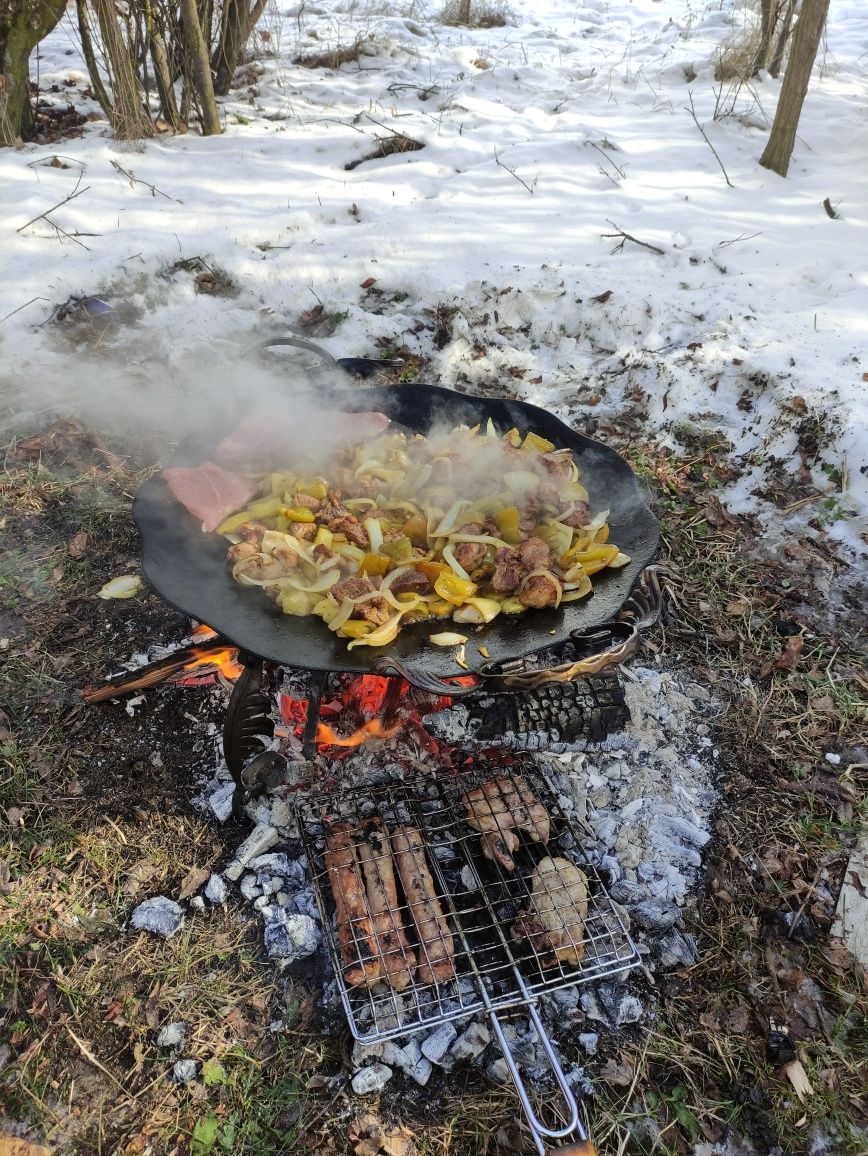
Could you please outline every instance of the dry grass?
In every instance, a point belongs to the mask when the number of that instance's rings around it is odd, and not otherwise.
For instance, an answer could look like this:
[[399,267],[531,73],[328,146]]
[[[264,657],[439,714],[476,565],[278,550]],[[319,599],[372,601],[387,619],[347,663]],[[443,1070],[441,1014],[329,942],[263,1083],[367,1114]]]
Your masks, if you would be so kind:
[[509,9],[508,4],[495,0],[450,0],[440,12],[438,19],[443,25],[479,28],[502,27],[507,23]]
[[370,53],[372,47],[371,42],[363,37],[357,37],[353,44],[345,47],[337,46],[326,49],[320,52],[302,53],[293,58],[292,64],[309,69],[336,69],[348,63],[358,62],[361,55]]

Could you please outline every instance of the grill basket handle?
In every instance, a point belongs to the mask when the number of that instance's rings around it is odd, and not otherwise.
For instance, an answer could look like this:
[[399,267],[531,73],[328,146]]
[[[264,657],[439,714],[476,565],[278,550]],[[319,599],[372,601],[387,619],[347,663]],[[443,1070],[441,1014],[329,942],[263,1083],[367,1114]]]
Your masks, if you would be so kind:
[[[540,1121],[534,1109],[517,1065],[513,1057],[499,1018],[495,1011],[489,1012],[489,1018],[508,1067],[532,1134],[539,1156],[594,1156],[594,1147],[590,1142],[579,1118],[578,1104],[547,1033],[534,1004],[529,1004],[526,1009],[541,1044],[567,1109],[567,1125],[559,1129],[550,1129]],[[566,1147],[554,1151],[547,1149],[544,1141],[564,1139],[577,1132],[579,1139]]]

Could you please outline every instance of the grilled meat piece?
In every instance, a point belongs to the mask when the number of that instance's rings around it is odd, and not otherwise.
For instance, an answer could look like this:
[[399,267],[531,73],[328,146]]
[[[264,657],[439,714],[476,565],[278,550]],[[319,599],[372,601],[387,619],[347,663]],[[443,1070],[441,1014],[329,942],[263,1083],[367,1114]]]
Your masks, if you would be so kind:
[[227,559],[230,564],[234,565],[243,559],[248,558],[259,552],[258,546],[254,542],[246,541],[233,544],[227,549]]
[[315,523],[301,522],[289,522],[288,532],[296,538],[302,541],[310,541],[315,538],[317,531],[317,527]]
[[521,543],[519,550],[521,562],[527,571],[542,569],[549,569],[551,564],[551,550],[547,542],[538,537],[531,537]]
[[419,570],[412,569],[401,575],[392,582],[390,588],[393,594],[397,595],[401,593],[429,593],[432,587],[431,580]]
[[[355,600],[364,595],[374,593],[376,588],[370,578],[358,576],[346,579],[337,583],[331,588],[331,592],[338,603],[347,598]],[[382,625],[387,621],[392,612],[389,605],[381,595],[358,604],[354,607],[353,616],[361,617],[377,625]]]
[[448,928],[425,857],[424,843],[418,828],[409,825],[396,828],[392,838],[395,862],[417,933],[420,949],[418,978],[422,984],[441,983],[453,979],[455,974],[453,937]]
[[513,593],[520,583],[524,575],[520,562],[518,551],[505,547],[498,550],[495,555],[495,569],[490,581],[493,590],[497,593]]
[[263,536],[267,531],[267,527],[259,522],[252,521],[244,523],[233,532],[244,541],[253,543],[259,548],[262,542]]
[[349,986],[372,985],[380,979],[382,971],[364,886],[361,876],[351,826],[345,823],[333,824],[327,833],[324,860],[335,905],[338,936],[344,979]]
[[534,608],[542,608],[556,605],[561,595],[561,588],[556,579],[549,575],[541,574],[528,575],[522,584],[518,592],[518,598],[524,606]]
[[373,819],[366,826],[366,838],[357,851],[364,879],[384,978],[396,991],[404,991],[409,985],[416,968],[416,957],[406,937],[400,916],[393,861],[387,833],[380,819]]
[[487,547],[481,543],[460,542],[454,546],[454,556],[459,565],[469,573],[479,567],[485,559]]
[[336,533],[341,533],[358,547],[365,549],[369,548],[370,542],[367,532],[364,527],[354,515],[350,514],[346,516],[338,517],[329,522],[329,528]]
[[291,505],[294,509],[303,508],[307,508],[314,512],[319,511],[322,505],[321,500],[307,494],[300,492],[293,494]]
[[523,830],[533,841],[546,843],[550,836],[550,818],[543,805],[536,799],[526,781],[519,776],[498,775],[465,794],[462,798],[470,826],[479,831],[483,854],[509,872],[515,869],[513,854],[520,845],[514,829]]
[[529,907],[520,912],[513,925],[512,936],[515,941],[529,940],[543,967],[556,966],[560,963],[578,965],[584,957],[584,924],[587,917],[588,903],[587,877],[584,872],[563,857],[552,858],[547,856],[540,861],[531,876],[531,893]]
[[589,523],[592,519],[592,515],[589,503],[580,501],[575,503],[575,510],[563,522],[572,528],[579,528]]

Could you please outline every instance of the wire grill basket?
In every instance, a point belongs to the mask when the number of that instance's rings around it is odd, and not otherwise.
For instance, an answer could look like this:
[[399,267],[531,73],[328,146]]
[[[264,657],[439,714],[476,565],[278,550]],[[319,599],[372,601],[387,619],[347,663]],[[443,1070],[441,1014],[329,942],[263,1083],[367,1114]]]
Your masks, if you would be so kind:
[[[295,801],[299,823],[340,995],[353,1035],[363,1043],[380,1042],[481,1013],[490,1019],[530,1122],[539,1152],[545,1151],[540,1137],[559,1139],[578,1129],[578,1109],[534,1005],[540,994],[608,977],[633,967],[640,957],[598,874],[580,850],[581,831],[559,805],[554,792],[536,768],[516,765],[505,771],[472,768],[437,778],[428,776],[331,793],[305,793]],[[536,1029],[568,1106],[569,1127],[551,1130],[537,1120],[499,1024],[498,1013],[524,1006]]]

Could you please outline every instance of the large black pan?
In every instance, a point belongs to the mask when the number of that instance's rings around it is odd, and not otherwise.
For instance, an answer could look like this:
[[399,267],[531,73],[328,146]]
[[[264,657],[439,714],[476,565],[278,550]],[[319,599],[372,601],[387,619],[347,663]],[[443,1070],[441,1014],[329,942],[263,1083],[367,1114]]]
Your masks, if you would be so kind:
[[[590,629],[616,617],[639,574],[652,560],[658,547],[658,526],[627,463],[613,450],[577,432],[543,409],[515,400],[474,398],[440,387],[414,384],[337,390],[300,396],[303,400],[346,411],[381,410],[406,430],[424,433],[435,423],[472,424],[491,418],[501,434],[514,426],[544,436],[558,446],[572,448],[594,510],[610,508],[611,539],[633,560],[624,568],[596,574],[593,595],[555,610],[533,610],[519,616],[502,616],[473,635],[475,628],[461,627],[461,632],[471,634],[465,657],[471,672],[487,662],[519,657],[566,639],[571,631]],[[250,653],[282,664],[314,670],[369,672],[384,653],[418,672],[444,677],[463,673],[449,651],[428,643],[428,635],[451,627],[441,620],[405,628],[389,647],[346,649],[346,641],[337,638],[319,618],[283,616],[259,591],[234,582],[225,563],[226,542],[220,535],[202,533],[199,521],[177,502],[161,477],[154,477],[139,488],[132,510],[141,535],[144,577],[170,604],[217,630],[225,638]],[[200,449],[182,454],[179,464],[194,465],[209,455]],[[478,654],[483,643],[491,658]]]

